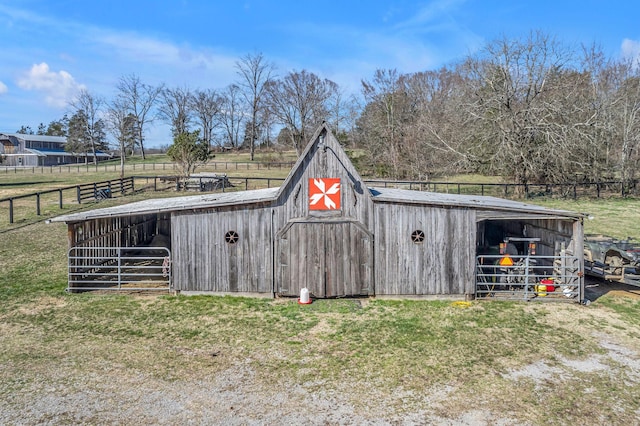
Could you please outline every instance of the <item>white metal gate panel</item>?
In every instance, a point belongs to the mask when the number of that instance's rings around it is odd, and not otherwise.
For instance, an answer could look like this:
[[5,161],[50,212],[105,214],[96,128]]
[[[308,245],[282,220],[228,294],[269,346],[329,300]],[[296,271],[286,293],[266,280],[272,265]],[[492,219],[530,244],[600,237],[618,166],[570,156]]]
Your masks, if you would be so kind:
[[[579,258],[572,255],[546,256],[528,255],[523,256],[485,255],[478,255],[476,259],[476,298],[485,298],[519,300],[530,300],[534,299],[545,300],[555,299],[565,301],[580,301],[582,277]],[[506,262],[502,261],[507,257],[511,259]]]
[[159,247],[74,247],[68,251],[68,291],[83,290],[101,290],[154,291],[171,289],[171,254],[169,248]]

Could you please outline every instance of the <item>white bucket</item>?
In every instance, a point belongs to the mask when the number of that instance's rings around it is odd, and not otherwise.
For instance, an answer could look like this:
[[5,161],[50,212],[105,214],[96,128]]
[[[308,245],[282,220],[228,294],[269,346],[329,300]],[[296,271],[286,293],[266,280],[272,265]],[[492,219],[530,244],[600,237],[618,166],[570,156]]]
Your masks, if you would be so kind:
[[301,289],[300,294],[299,303],[302,304],[307,304],[311,303],[308,289],[306,287]]

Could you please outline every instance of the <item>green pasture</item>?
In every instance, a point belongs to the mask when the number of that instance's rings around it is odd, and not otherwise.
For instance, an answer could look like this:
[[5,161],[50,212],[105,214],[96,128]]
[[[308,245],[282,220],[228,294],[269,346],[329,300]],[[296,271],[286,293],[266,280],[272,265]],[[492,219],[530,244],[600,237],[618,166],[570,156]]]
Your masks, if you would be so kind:
[[[86,205],[70,205],[61,212],[51,208],[42,217],[26,216],[20,228],[0,230],[0,410],[13,413],[28,412],[28,407],[55,391],[63,396],[72,389],[98,399],[106,397],[100,384],[140,376],[165,384],[185,384],[194,387],[240,365],[254,372],[252,384],[260,393],[302,384],[318,393],[336,395],[353,405],[362,416],[383,420],[418,412],[427,412],[454,423],[470,411],[483,410],[517,424],[636,424],[640,407],[640,330],[640,301],[633,293],[607,292],[588,307],[572,304],[536,304],[501,302],[401,301],[370,299],[321,300],[303,307],[294,300],[229,297],[86,293],[66,294],[67,233],[65,224],[44,224],[43,218],[80,209],[100,207],[152,197],[181,195],[167,191],[148,192]],[[585,219],[585,231],[621,237],[640,237],[640,199],[535,200],[536,204],[586,213],[593,219]],[[0,176],[0,183],[31,184],[33,189],[113,178],[112,173]],[[68,407],[67,418],[38,417],[26,423],[74,423],[73,407]],[[107,418],[93,417],[89,423],[104,423]],[[424,395],[446,395],[435,402]],[[123,395],[135,394],[135,389],[124,388]],[[272,171],[252,170],[259,176]],[[11,423],[23,421],[18,413]]]

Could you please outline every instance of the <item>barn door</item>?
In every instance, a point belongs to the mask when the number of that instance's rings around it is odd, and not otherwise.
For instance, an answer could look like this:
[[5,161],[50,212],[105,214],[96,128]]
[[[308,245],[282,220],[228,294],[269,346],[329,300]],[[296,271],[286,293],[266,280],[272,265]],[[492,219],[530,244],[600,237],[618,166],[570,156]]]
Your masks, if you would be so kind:
[[298,296],[301,288],[307,287],[312,296],[317,298],[355,296],[374,294],[372,282],[373,258],[372,237],[358,222],[343,222],[298,222],[289,224],[279,236],[277,255],[277,270],[278,293],[285,296]]

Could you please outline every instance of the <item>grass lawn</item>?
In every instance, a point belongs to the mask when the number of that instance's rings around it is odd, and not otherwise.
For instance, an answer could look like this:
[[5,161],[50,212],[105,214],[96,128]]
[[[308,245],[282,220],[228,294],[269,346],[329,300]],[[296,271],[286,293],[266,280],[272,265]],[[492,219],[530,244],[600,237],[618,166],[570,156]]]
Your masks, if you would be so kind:
[[[606,287],[591,305],[544,303],[479,302],[362,300],[320,300],[304,307],[289,299],[258,299],[231,297],[85,293],[65,294],[67,236],[65,224],[34,223],[33,215],[25,218],[23,228],[0,231],[0,424],[132,424],[352,424],[356,423],[397,424],[637,424],[640,413],[640,300],[637,291],[614,291]],[[535,200],[536,204],[592,214],[593,220],[585,220],[585,232],[640,237],[640,199],[572,200]],[[0,183],[11,183],[17,192],[28,186],[67,185],[116,177],[111,173],[0,176]],[[103,206],[176,193],[146,193],[102,202]],[[285,177],[289,170],[249,171],[258,176]],[[96,205],[66,207],[63,213]],[[239,170],[235,176],[246,175],[247,171]]]
[[[323,300],[303,307],[292,300],[202,296],[198,297],[66,293],[66,226],[38,223],[0,235],[0,424],[71,423],[186,423],[235,424],[258,423],[405,423],[530,424],[635,424],[640,413],[640,301],[635,293],[608,292],[589,305],[492,302],[453,303],[449,301]],[[563,208],[594,213],[593,232],[617,233],[637,225],[637,200],[554,205]],[[615,214],[615,222],[597,218],[605,214]]]
[[550,200],[536,199],[535,204],[542,205],[548,207],[580,212],[588,214],[590,218],[584,220],[585,233],[609,235],[620,239],[624,239],[630,237],[640,239],[640,199],[634,198],[612,198],[595,200],[591,199],[575,200],[552,199]]

